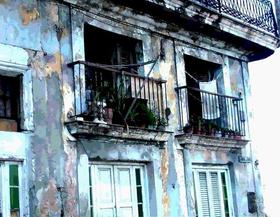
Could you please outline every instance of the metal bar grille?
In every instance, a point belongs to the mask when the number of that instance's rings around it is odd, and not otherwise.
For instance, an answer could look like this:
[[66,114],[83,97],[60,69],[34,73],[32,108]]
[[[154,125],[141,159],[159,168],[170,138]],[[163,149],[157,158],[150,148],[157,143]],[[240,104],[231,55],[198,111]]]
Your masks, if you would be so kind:
[[[82,116],[88,120],[93,120],[106,121],[105,118],[104,109],[109,107],[113,109],[114,117],[112,123],[115,124],[126,124],[134,126],[142,125],[140,122],[150,120],[152,126],[156,126],[161,120],[166,118],[165,112],[166,106],[166,81],[160,79],[148,78],[133,73],[127,72],[122,69],[115,69],[108,67],[95,66],[95,64],[84,62],[78,62],[69,64],[79,70],[84,69],[84,71],[81,71],[75,74],[76,78],[74,80],[75,96],[75,116]],[[126,123],[125,115],[136,97],[136,103],[134,105]],[[78,83],[83,75],[85,80],[85,85]],[[83,67],[75,67],[75,65],[80,65]],[[85,93],[83,97],[83,92]]]
[[[233,97],[220,94],[216,94],[195,88],[184,86],[176,89],[178,96],[178,100],[180,111],[180,116],[181,130],[186,126],[191,126],[198,134],[202,131],[207,134],[211,134],[210,130],[214,129],[222,132],[220,133],[233,134],[240,136],[245,136],[245,124],[243,104],[242,98]],[[185,114],[189,114],[186,119]]]

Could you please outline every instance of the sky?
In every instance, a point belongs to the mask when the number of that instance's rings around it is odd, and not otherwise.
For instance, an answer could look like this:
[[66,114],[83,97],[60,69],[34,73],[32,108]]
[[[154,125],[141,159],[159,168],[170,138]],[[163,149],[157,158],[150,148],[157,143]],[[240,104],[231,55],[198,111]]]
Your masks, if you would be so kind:
[[257,158],[259,162],[259,166],[258,167],[261,173],[266,213],[267,213],[269,217],[279,217],[280,215],[279,207],[280,183],[280,142],[277,137],[280,133],[280,48],[273,55],[264,60],[253,62],[249,64],[250,78],[252,94],[254,119],[250,127],[252,134],[252,140],[257,149]]

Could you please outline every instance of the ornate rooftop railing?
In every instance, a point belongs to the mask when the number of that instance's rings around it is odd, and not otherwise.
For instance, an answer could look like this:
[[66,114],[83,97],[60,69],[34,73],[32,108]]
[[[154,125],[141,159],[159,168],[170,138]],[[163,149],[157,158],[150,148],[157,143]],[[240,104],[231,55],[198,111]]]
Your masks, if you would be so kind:
[[226,14],[245,22],[245,23],[253,25],[262,29],[268,32],[275,33],[273,34],[277,35],[277,31],[275,18],[272,6],[272,3],[268,0],[187,0],[192,2],[201,4],[203,6],[216,10],[220,13]]

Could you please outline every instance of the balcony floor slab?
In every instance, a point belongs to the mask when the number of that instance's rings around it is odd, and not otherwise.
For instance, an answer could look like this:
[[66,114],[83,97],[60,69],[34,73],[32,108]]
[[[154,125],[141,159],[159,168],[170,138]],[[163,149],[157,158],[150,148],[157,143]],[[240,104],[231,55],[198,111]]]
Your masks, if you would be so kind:
[[185,148],[191,149],[206,150],[219,150],[232,151],[236,150],[241,149],[247,145],[249,141],[248,140],[231,138],[220,137],[216,137],[204,135],[192,134],[177,134],[176,137],[180,145],[184,147]]
[[149,129],[145,128],[133,127],[126,127],[119,125],[103,123],[95,123],[88,121],[81,121],[76,120],[65,123],[71,135],[77,138],[86,138],[90,139],[103,138],[122,140],[134,141],[152,144],[154,143],[161,146],[167,141],[172,132],[161,130]]

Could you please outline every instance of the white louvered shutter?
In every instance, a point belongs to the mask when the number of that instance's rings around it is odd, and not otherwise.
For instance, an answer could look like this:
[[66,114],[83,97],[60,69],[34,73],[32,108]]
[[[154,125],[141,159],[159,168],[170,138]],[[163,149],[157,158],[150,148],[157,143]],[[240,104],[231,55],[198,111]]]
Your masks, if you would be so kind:
[[200,192],[200,196],[202,212],[202,217],[209,217],[211,216],[210,213],[209,196],[207,182],[207,177],[206,172],[199,172],[199,176]]
[[234,211],[232,205],[232,199],[230,187],[230,179],[228,171],[225,167],[206,167],[198,166],[193,168],[194,188],[195,203],[197,217],[230,217],[234,216]]
[[220,190],[219,179],[218,179],[219,177],[217,172],[211,172],[210,175],[211,184],[212,196],[212,201],[211,201],[213,209],[213,216],[215,217],[219,217],[223,216],[222,214],[221,205]]

